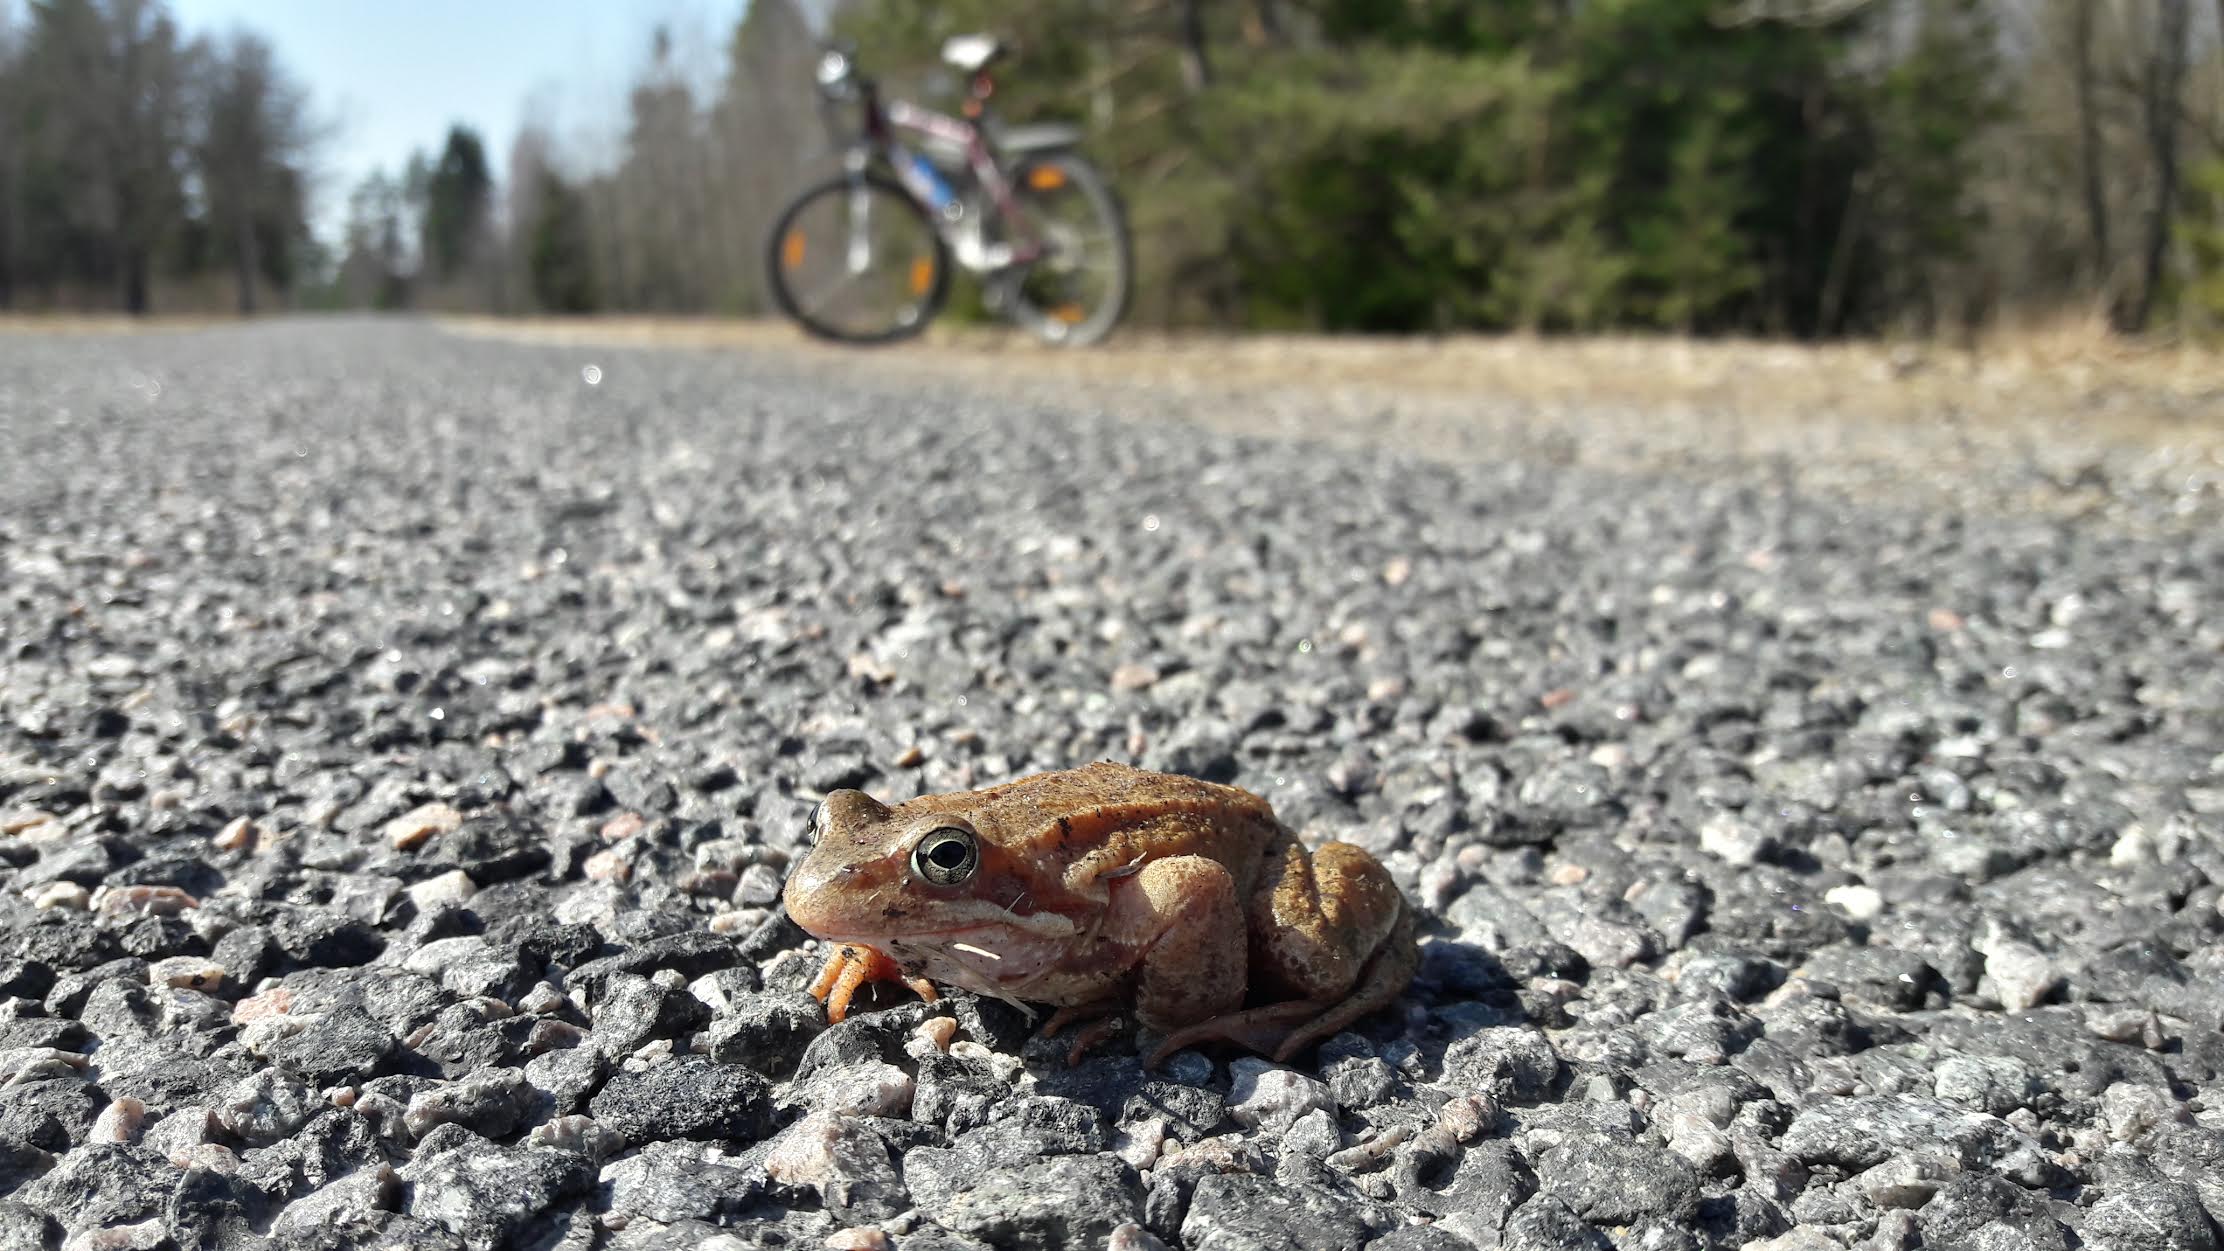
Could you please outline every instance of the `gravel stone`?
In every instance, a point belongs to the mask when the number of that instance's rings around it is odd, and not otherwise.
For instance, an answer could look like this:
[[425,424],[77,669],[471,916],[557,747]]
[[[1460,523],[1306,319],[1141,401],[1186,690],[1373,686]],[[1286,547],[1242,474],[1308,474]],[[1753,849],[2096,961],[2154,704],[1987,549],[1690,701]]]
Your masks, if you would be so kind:
[[769,1087],[765,1080],[744,1067],[717,1063],[702,1056],[684,1056],[637,1071],[618,1071],[587,1104],[592,1117],[633,1144],[682,1138],[755,1141],[770,1132],[774,1120]]
[[1634,1225],[1649,1218],[1685,1224],[1695,1215],[1700,1196],[1699,1178],[1686,1160],[1654,1143],[1595,1136],[1565,1141],[1547,1151],[1537,1165],[1547,1193],[1585,1221],[1596,1226]]
[[394,1071],[399,1061],[399,1043],[385,1027],[360,1008],[342,1007],[324,1015],[270,1049],[270,1060],[312,1087],[370,1080]]
[[614,1060],[631,1054],[653,1039],[671,1039],[708,1021],[710,1010],[688,991],[633,974],[615,973],[604,979],[595,1001],[589,1042]]
[[543,1098],[522,1071],[497,1068],[416,1095],[407,1106],[405,1124],[411,1133],[421,1136],[440,1124],[456,1124],[488,1139],[504,1138],[528,1122]]
[[951,1231],[995,1246],[1022,1245],[1053,1249],[1102,1247],[1115,1227],[1142,1219],[1142,1189],[1134,1170],[1109,1153],[1060,1157],[986,1172],[963,1188],[926,1208],[936,1222]]
[[1454,1043],[1444,1054],[1444,1084],[1456,1089],[1486,1093],[1504,1101],[1531,1102],[1545,1098],[1562,1071],[1561,1061],[1545,1038],[1532,1031],[1513,1027],[1489,1027]]
[[1318,1109],[1333,1113],[1337,1108],[1327,1085],[1286,1068],[1281,1068],[1256,1057],[1244,1057],[1230,1064],[1232,1085],[1226,1106],[1227,1114],[1247,1129],[1257,1131],[1270,1140],[1281,1138],[1295,1122]]
[[786,1077],[793,1074],[805,1048],[817,1036],[824,1010],[808,995],[767,993],[747,995],[728,1012],[716,1017],[705,1033],[704,1043],[711,1058],[722,1064],[744,1064],[769,1077]]
[[2192,1187],[2177,1182],[2156,1182],[2126,1187],[2101,1199],[2087,1212],[2079,1232],[2085,1246],[2093,1251],[2211,1251],[2219,1245],[2218,1235]]
[[844,1222],[884,1221],[907,1209],[912,1203],[907,1159],[905,1173],[901,1177],[887,1141],[856,1119],[816,1111],[786,1128],[769,1144],[762,1161],[766,1175],[777,1184],[811,1190],[828,1211]]
[[464,1246],[475,1251],[509,1245],[532,1220],[562,1200],[584,1193],[595,1179],[595,1170],[585,1157],[565,1150],[485,1145],[460,1147],[411,1165],[402,1172],[409,1181],[408,1215],[440,1226],[460,1238]]

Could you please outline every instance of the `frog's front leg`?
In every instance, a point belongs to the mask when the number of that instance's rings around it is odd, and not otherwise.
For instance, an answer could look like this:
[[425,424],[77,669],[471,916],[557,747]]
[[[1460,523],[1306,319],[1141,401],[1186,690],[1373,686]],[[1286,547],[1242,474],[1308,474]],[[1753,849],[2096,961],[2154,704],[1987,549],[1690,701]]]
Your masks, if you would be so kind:
[[925,978],[907,978],[894,960],[873,948],[844,943],[836,948],[807,992],[826,1004],[829,1023],[838,1023],[845,1019],[850,1001],[860,988],[874,981],[901,981],[930,1003],[939,999],[931,983]]

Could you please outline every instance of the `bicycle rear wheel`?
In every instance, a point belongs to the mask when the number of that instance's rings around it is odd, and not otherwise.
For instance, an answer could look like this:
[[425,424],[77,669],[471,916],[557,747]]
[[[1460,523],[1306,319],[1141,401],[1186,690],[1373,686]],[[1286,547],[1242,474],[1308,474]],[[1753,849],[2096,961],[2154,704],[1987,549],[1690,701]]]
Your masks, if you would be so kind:
[[1076,154],[1056,153],[1029,159],[1015,170],[1014,196],[1046,249],[1044,256],[1004,276],[1006,313],[1018,324],[1046,342],[1064,346],[1084,346],[1098,342],[1114,328],[1124,314],[1131,291],[1133,263],[1124,210],[1116,194],[1092,165]]
[[930,217],[905,191],[877,175],[844,175],[806,190],[782,213],[770,234],[767,259],[768,284],[779,309],[809,332],[822,338],[853,344],[888,343],[917,335],[930,323],[948,297],[948,252]]

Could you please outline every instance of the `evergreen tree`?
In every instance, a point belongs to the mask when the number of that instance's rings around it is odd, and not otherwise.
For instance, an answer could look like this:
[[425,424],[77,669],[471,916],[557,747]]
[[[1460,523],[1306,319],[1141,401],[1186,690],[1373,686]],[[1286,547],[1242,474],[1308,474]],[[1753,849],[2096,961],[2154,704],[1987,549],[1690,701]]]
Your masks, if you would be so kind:
[[442,282],[456,278],[474,258],[485,237],[492,197],[492,182],[482,143],[475,131],[460,125],[451,128],[440,156],[425,175],[422,233],[422,257],[431,277]]
[[539,208],[529,230],[528,263],[534,297],[540,307],[550,312],[577,313],[594,311],[600,303],[584,202],[578,191],[552,172],[543,171],[535,199]]

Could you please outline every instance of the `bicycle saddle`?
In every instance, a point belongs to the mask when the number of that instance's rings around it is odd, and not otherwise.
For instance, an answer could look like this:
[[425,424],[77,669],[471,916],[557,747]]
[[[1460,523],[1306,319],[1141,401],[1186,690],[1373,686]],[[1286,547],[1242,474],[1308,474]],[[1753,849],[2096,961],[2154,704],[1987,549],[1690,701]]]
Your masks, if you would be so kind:
[[976,73],[993,61],[1005,51],[1004,45],[993,36],[985,34],[953,36],[946,40],[941,49],[942,60],[959,70],[968,73]]

